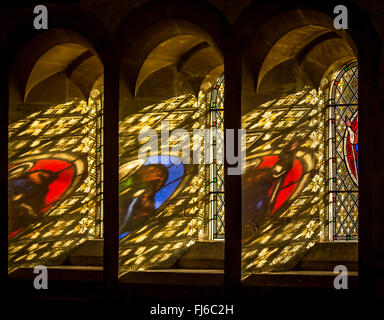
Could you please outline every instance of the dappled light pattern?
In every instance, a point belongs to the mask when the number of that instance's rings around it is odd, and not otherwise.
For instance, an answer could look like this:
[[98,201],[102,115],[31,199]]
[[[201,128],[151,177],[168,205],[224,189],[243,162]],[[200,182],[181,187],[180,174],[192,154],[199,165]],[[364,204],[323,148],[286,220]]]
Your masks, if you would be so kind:
[[102,179],[101,164],[102,160],[101,115],[101,100],[94,91],[96,98],[88,103],[84,101],[75,101],[50,107],[9,125],[9,163],[8,186],[8,202],[9,272],[21,266],[34,266],[38,264],[51,265],[61,264],[74,248],[89,238],[99,237],[101,233],[101,213]]
[[320,94],[313,90],[308,89],[262,104],[242,117],[242,127],[247,130],[247,159],[246,170],[242,178],[243,188],[243,240],[242,267],[245,274],[263,271],[276,271],[292,269],[303,255],[319,240],[321,229],[321,217],[324,213],[324,158],[323,154],[324,104]]
[[138,133],[146,126],[157,131],[159,147],[161,137],[160,130],[162,121],[168,121],[171,135],[173,129],[182,128],[189,132],[192,153],[193,129],[203,129],[206,124],[206,115],[207,109],[200,106],[193,95],[182,95],[145,108],[136,114],[129,116],[120,122],[119,131],[120,147],[119,152],[120,166],[119,173],[120,177],[119,190],[120,194],[119,271],[120,276],[130,270],[157,269],[172,267],[180,256],[197,240],[205,236],[207,220],[207,197],[205,183],[206,169],[204,164],[185,164],[180,162],[181,153],[171,150],[186,137],[180,136],[176,139],[170,139],[169,155],[150,156],[146,162],[138,159],[138,150],[145,142],[138,142]]

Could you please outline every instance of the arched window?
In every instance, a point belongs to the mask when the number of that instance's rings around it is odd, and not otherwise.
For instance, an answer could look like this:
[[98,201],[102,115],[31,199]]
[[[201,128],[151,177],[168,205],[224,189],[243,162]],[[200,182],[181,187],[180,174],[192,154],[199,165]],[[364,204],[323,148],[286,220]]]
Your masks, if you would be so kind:
[[[104,90],[102,62],[92,47],[85,44],[69,43],[47,45],[57,37],[65,37],[69,34],[77,41],[77,35],[68,30],[51,30],[31,40],[19,54],[11,68],[9,87],[10,97],[9,101],[8,150],[8,257],[10,273],[17,268],[39,265],[61,265],[87,239],[99,239],[103,237],[103,214],[102,210],[103,192],[103,99]],[[29,73],[19,71],[26,65],[30,65]],[[41,52],[41,43],[47,44],[45,51]],[[26,83],[23,88],[16,83]]]
[[351,62],[343,67],[337,74],[332,83],[330,95],[328,114],[329,127],[328,134],[328,191],[329,203],[328,207],[330,223],[330,227],[329,234],[330,240],[358,240],[358,171],[359,167],[358,156],[358,67],[357,62]]
[[[144,32],[132,37],[123,54],[124,58],[120,61],[121,88],[132,88],[120,91],[119,122],[119,274],[123,277],[129,270],[163,269],[182,265],[184,255],[190,247],[200,245],[203,240],[224,239],[223,214],[223,156],[216,157],[216,150],[222,150],[223,140],[217,132],[223,132],[223,113],[224,63],[222,55],[209,35],[194,24],[185,20],[173,19],[161,21],[151,26]],[[220,243],[215,246],[222,248]]]

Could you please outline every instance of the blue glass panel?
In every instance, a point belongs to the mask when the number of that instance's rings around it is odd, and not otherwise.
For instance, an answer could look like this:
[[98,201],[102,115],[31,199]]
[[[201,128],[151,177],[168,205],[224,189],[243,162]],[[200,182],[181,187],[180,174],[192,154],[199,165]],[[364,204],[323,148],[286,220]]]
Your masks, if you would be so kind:
[[155,209],[158,209],[172,194],[176,189],[180,183],[181,179],[179,179],[165,186],[156,193],[155,198]]

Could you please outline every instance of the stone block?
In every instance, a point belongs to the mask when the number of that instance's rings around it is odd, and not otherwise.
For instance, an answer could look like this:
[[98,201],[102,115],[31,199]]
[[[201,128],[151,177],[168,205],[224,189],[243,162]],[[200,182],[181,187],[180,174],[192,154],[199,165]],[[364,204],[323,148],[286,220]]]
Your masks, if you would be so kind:
[[340,265],[345,265],[349,271],[356,271],[358,266],[358,243],[354,242],[325,242],[316,244],[301,260],[298,265],[297,269],[302,270],[334,271],[335,266]]
[[176,268],[189,269],[224,269],[224,241],[200,241],[202,242],[197,242],[192,246],[189,249],[184,255],[180,257],[176,263]]
[[68,258],[68,265],[85,266],[103,266],[103,239],[93,239],[86,241],[75,250]]

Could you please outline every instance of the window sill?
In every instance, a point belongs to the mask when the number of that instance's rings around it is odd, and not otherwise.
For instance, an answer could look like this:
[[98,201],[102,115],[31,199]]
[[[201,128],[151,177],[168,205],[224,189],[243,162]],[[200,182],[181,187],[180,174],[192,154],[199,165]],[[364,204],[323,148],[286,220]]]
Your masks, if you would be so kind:
[[[119,284],[123,285],[162,285],[171,286],[176,285],[189,286],[220,287],[224,287],[224,270],[218,270],[178,269],[168,269],[166,270],[152,270],[130,271],[119,277]],[[336,274],[331,271],[288,271],[286,272],[270,272],[256,273],[244,276],[241,282],[242,287],[305,288],[333,288],[333,284]],[[97,266],[52,266],[48,268],[49,280],[58,281],[89,282],[103,282],[103,267]],[[19,268],[8,276],[12,280],[32,280],[37,276],[33,272],[33,268]],[[353,271],[348,273],[348,288],[358,288],[358,272]]]
[[131,271],[126,273],[119,278],[119,283],[130,284],[153,284],[176,285],[199,286],[224,286],[224,270],[185,269],[168,269],[166,270],[153,270]]
[[[103,267],[97,266],[48,266],[48,279],[56,281],[64,281],[87,282],[103,282]],[[33,273],[33,268],[25,267],[16,270],[9,275],[10,280],[31,280],[35,278],[38,274]]]
[[[300,288],[298,287],[307,288],[334,288],[333,284],[334,280],[337,275],[331,271],[310,271],[307,270],[303,271],[272,272],[260,273],[251,274],[242,279],[242,286],[253,287],[291,287]],[[358,272],[353,271],[348,273],[348,288],[358,288]]]

